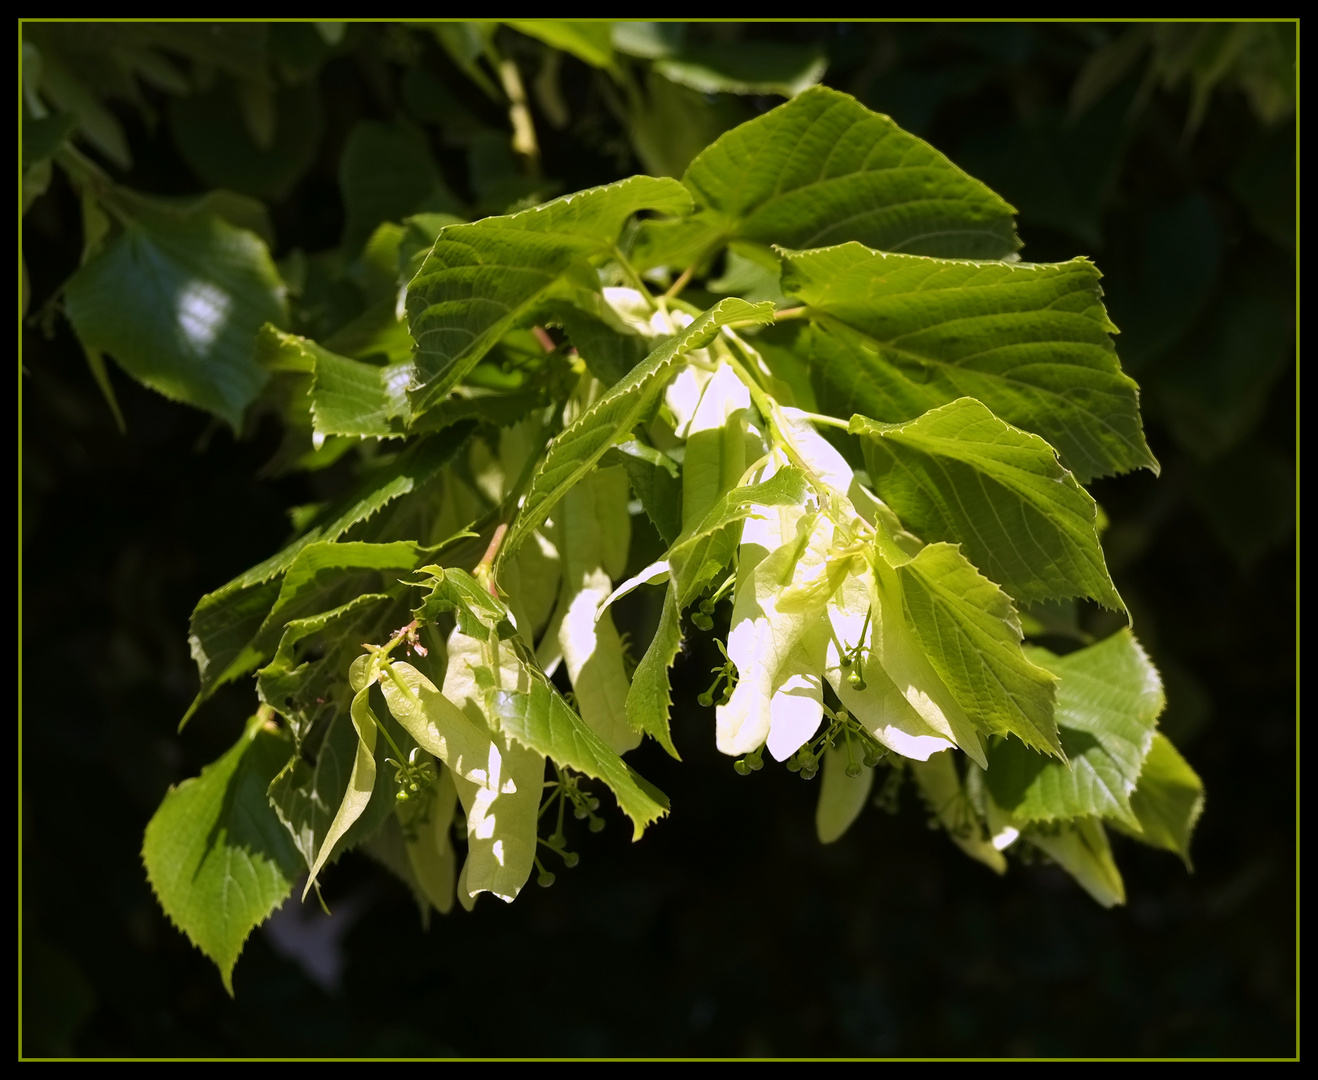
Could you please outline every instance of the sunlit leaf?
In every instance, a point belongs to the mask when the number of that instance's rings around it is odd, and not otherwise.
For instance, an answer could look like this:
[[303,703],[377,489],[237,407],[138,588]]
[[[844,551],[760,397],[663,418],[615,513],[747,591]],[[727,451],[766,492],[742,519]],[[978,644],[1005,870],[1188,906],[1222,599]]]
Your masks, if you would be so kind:
[[587,288],[595,287],[585,260],[610,253],[627,218],[643,208],[681,214],[689,205],[689,194],[674,180],[637,177],[574,194],[522,212],[443,229],[407,291],[409,327],[417,344],[417,381],[410,393],[418,415],[447,395],[491,348],[536,305],[567,289],[574,271]]
[[218,967],[226,989],[232,995],[232,970],[248,934],[285,900],[304,864],[268,802],[265,789],[287,759],[292,746],[267,723],[256,716],[233,748],[195,777],[170,790],[146,828],[142,853],[150,883],[165,913]]
[[1002,420],[1045,438],[1080,481],[1141,467],[1157,469],[1142,433],[1135,382],[1122,373],[1110,336],[1115,329],[1102,306],[1098,271],[1084,258],[1056,264],[953,261],[888,254],[851,243],[823,250],[784,252],[783,291],[806,302],[815,325],[807,343],[823,407],[887,422],[903,422],[962,397],[975,397]]
[[986,780],[996,803],[1020,821],[1068,819],[1093,816],[1113,819],[1134,832],[1140,827],[1131,802],[1155,736],[1155,722],[1165,703],[1161,683],[1156,670],[1128,630],[1122,630],[1101,642],[1060,657],[1040,648],[1029,649],[1029,658],[1058,677],[1056,713],[1061,745],[1067,757],[1067,764],[1032,753],[1011,739],[991,748]]
[[988,577],[1019,599],[1031,601],[1087,595],[1117,610],[1125,610],[1108,573],[1095,528],[1096,503],[1058,462],[1054,450],[1042,439],[1002,423],[978,400],[963,397],[905,424],[881,424],[854,416],[850,431],[862,436],[866,465],[877,491],[908,527],[928,541],[960,542],[966,555]]

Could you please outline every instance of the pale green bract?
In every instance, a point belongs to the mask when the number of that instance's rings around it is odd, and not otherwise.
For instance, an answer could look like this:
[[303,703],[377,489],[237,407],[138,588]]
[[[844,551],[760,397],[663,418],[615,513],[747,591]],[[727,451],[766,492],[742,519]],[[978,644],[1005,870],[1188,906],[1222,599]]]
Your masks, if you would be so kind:
[[[636,838],[670,811],[668,799],[626,760],[651,739],[676,759],[680,745],[712,741],[743,777],[776,762],[808,779],[822,769],[815,823],[821,842],[838,842],[872,801],[892,808],[902,784],[914,786],[933,826],[994,873],[1026,845],[1055,861],[1104,906],[1126,896],[1108,829],[1188,859],[1203,783],[1156,725],[1165,700],[1157,670],[1130,630],[1027,640],[1043,622],[1028,606],[1077,599],[1126,613],[1103,552],[1090,479],[1156,465],[1143,436],[1137,386],[1121,369],[1094,265],[1020,263],[1012,207],[921,140],[839,91],[813,86],[695,153],[681,180],[638,176],[467,223],[435,207],[371,226],[369,206],[416,205],[351,185],[349,245],[314,270],[353,260],[330,288],[364,289],[361,308],[329,314],[296,309],[296,327],[337,326],[324,340],[284,332],[287,294],[261,237],[205,213],[164,214],[117,192],[119,228],[68,282],[67,307],[96,371],[106,353],[141,381],[239,426],[255,396],[287,426],[279,468],[355,467],[358,477],[330,504],[296,510],[291,543],[197,603],[189,638],[201,680],[195,710],[221,685],[254,671],[261,710],[238,744],[199,777],[171,791],[148,827],[143,855],[161,906],[229,979],[243,941],[306,873],[305,897],[347,850],[381,851],[427,912],[469,908],[483,891],[507,901],[576,860],[577,820],[603,828],[614,799]],[[522,30],[610,73],[622,62],[606,34],[583,23],[525,23]],[[490,28],[436,23],[441,45],[477,80]],[[723,659],[708,690],[689,700],[681,654],[699,655],[699,635],[711,635]],[[154,297],[153,336],[131,332],[141,296]],[[409,135],[420,178],[440,176]],[[140,263],[166,269],[155,283],[135,280]],[[692,71],[692,57],[668,57],[669,72]],[[802,91],[797,79],[753,84]]]

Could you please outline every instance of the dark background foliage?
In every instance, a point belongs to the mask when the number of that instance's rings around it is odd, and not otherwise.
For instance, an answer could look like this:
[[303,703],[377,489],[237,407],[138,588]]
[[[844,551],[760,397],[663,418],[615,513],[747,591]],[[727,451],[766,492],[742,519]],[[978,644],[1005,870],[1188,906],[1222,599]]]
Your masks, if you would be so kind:
[[[1094,55],[1149,29],[1116,24],[756,24],[690,26],[690,41],[729,50],[749,41],[816,44],[829,61],[825,80],[926,139],[1017,206],[1026,260],[1091,255],[1102,271],[1124,365],[1140,382],[1149,442],[1164,471],[1105,480],[1093,490],[1112,521],[1104,538],[1113,574],[1168,691],[1163,727],[1204,780],[1208,795],[1189,875],[1172,855],[1114,839],[1130,901],[1104,912],[1054,866],[1017,864],[1000,880],[925,827],[923,806],[907,791],[896,817],[872,809],[834,846],[813,837],[814,786],[778,768],[740,778],[713,748],[713,711],[687,705],[673,719],[682,764],[644,747],[637,766],[671,795],[674,813],[634,845],[620,823],[577,842],[582,865],[506,907],[490,898],[421,929],[411,897],[363,856],[349,855],[324,880],[333,919],[293,903],[248,942],[229,1000],[214,969],[162,916],[138,856],[144,825],[166,791],[229,747],[253,705],[249,684],[226,687],[180,737],[174,729],[197,689],[186,624],[195,599],[273,551],[288,537],[287,507],[323,496],[336,473],[269,475],[280,434],[272,420],[254,421],[242,437],[111,372],[128,431],[121,435],[57,307],[42,307],[77,263],[81,242],[77,198],[59,175],[23,221],[33,303],[22,333],[21,1040],[24,1055],[1290,1056],[1296,1052],[1296,646],[1294,252],[1293,28],[1281,27],[1280,99],[1246,49],[1232,65],[1173,61],[1237,28],[1187,25],[1146,45],[1124,69],[1095,67]],[[496,212],[524,193],[499,188],[505,113],[461,76],[425,33],[354,24],[342,44],[307,61],[300,145],[282,173],[250,181],[271,206],[279,256],[333,248],[345,231],[338,165],[354,122],[411,117],[459,206]],[[565,120],[531,95],[543,157],[538,194],[562,193],[645,170],[597,72],[565,55],[558,75]],[[180,111],[216,105],[144,91],[140,102],[111,101],[134,154],[125,184],[160,195],[199,192],[219,182],[175,133]],[[779,97],[696,95],[707,137],[777,103]],[[695,701],[711,659],[696,652],[678,661],[678,700]],[[544,50],[529,39],[501,30],[530,82]],[[271,29],[314,52],[309,26]],[[417,89],[429,79],[448,95],[442,109]]]

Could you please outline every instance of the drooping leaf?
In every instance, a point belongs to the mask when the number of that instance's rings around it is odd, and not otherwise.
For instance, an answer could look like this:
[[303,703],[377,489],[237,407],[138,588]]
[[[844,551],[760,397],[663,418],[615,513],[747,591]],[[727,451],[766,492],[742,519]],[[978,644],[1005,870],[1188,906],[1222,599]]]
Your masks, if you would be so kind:
[[[749,521],[744,527],[732,616],[727,645],[729,659],[736,665],[737,680],[729,700],[717,708],[717,744],[719,751],[733,756],[749,753],[765,743],[773,728],[773,702],[792,676],[803,673],[790,661],[797,644],[823,620],[828,594],[822,593],[809,604],[788,609],[782,600],[787,588],[820,571],[833,540],[834,528],[829,516],[793,507],[780,515]],[[816,665],[814,692],[816,699],[820,689]],[[758,562],[750,549],[759,548]],[[777,759],[780,748],[770,747]]]
[[853,778],[845,771],[852,762],[845,745],[836,747],[830,745],[825,751],[822,770],[821,787],[815,815],[816,833],[821,843],[833,843],[847,831],[868,802],[874,779],[874,769],[863,767],[859,776]]
[[303,900],[316,882],[318,873],[334,853],[335,848],[366,809],[374,791],[377,768],[375,756],[379,724],[369,704],[370,684],[358,688],[350,706],[350,716],[358,741],[353,763],[343,798],[321,842],[314,862],[311,866],[303,895]]
[[987,734],[1012,734],[1033,749],[1065,759],[1054,719],[1055,677],[1031,661],[1021,649],[1022,633],[1011,601],[995,584],[982,577],[956,546],[939,543],[926,546],[916,555],[887,573],[881,554],[875,566],[886,580],[895,577],[906,616],[935,670],[971,721]]
[[671,687],[668,673],[682,645],[681,618],[675,594],[675,587],[671,584],[666,588],[659,622],[650,644],[641,658],[633,674],[626,701],[627,718],[634,728],[655,738],[674,759],[681,760],[673,743],[668,721],[671,705]]
[[609,446],[625,440],[634,426],[653,409],[675,362],[681,355],[706,345],[724,325],[733,322],[765,322],[772,319],[772,304],[753,305],[731,297],[716,304],[679,333],[653,350],[649,356],[589,407],[553,441],[498,555],[500,563],[513,554],[531,532],[539,528],[562,495],[595,465]]
[[449,393],[503,335],[538,304],[569,288],[569,275],[574,272],[588,290],[597,286],[584,260],[610,253],[626,220],[638,210],[649,209],[681,214],[690,206],[688,193],[676,181],[636,176],[616,183],[580,192],[519,213],[443,229],[407,291],[408,322],[416,345],[417,384],[409,393],[418,416]]
[[[936,674],[903,619],[900,601],[895,601],[875,584],[871,574],[850,573],[826,608],[831,632],[825,659],[825,675],[843,705],[859,723],[885,747],[897,754],[918,762],[957,746],[979,754],[976,733],[961,710]],[[853,684],[853,673],[861,680]]]
[[433,800],[426,806],[421,821],[413,820],[406,838],[406,850],[410,867],[421,894],[442,914],[448,914],[453,905],[457,875],[457,857],[451,835],[451,831],[458,795],[453,775],[448,769],[441,766]]
[[[301,725],[309,730],[316,723],[319,734],[311,739],[316,744],[293,756],[269,785],[269,801],[302,856],[305,869],[313,865],[319,854],[328,852],[326,865],[335,861],[342,853],[373,837],[394,810],[392,791],[366,801],[365,808],[328,849],[325,842],[349,792],[355,762],[361,752],[361,741],[349,715],[354,692],[342,677],[347,655],[360,649],[359,643],[339,650],[331,650],[316,666],[320,679],[309,677],[307,683],[331,681],[327,668],[332,668],[338,680],[327,699],[309,708],[310,717]],[[391,773],[385,760],[389,753],[387,741],[380,739],[375,743],[374,764],[377,783],[382,789]]]
[[1095,818],[1080,818],[1072,822],[1048,827],[1038,827],[1023,832],[1023,838],[1043,851],[1066,871],[1100,904],[1106,908],[1125,903],[1124,883],[1112,855],[1110,844],[1101,822]]
[[1069,764],[1041,757],[1012,740],[995,745],[990,752],[986,781],[996,803],[1019,821],[1050,821],[1085,817],[1110,818],[1137,832],[1140,824],[1131,802],[1155,736],[1155,723],[1164,703],[1160,677],[1129,630],[1122,630],[1103,641],[1061,657],[1039,648],[1029,649],[1029,658],[1058,677],[1056,714],[1061,744]]
[[232,996],[232,970],[248,934],[285,900],[304,864],[267,800],[266,788],[288,758],[292,744],[257,714],[236,744],[198,777],[185,781],[168,793],[146,828],[142,853],[150,883],[165,913],[218,967],[226,989]]
[[[690,417],[679,424],[676,434],[686,440],[683,461],[682,519],[684,530],[694,529],[722,495],[739,484],[747,465],[745,419],[751,407],[749,392],[729,364],[721,364],[700,389]],[[675,382],[695,370],[687,369]]]
[[1155,733],[1134,791],[1130,794],[1130,806],[1139,824],[1139,840],[1178,853],[1190,869],[1189,847],[1191,835],[1204,806],[1204,788],[1201,780],[1164,735]]
[[881,250],[956,258],[1003,258],[1020,247],[1014,231],[1012,207],[986,187],[963,172],[936,150],[845,94],[825,87],[812,87],[785,104],[726,133],[694,160],[682,179],[696,197],[697,212],[688,231],[698,234],[693,246],[707,250],[737,239],[802,248],[856,241]]
[[459,619],[456,634],[479,641],[484,651],[482,668],[497,680],[484,687],[484,715],[491,729],[557,763],[604,782],[613,792],[622,810],[632,819],[636,836],[668,810],[662,795],[636,775],[573,710],[537,664],[530,650],[515,632],[506,607],[482,588],[478,581],[464,571],[448,567],[441,578],[432,573],[440,568],[427,568],[436,584],[417,612],[418,619],[427,622],[444,611],[457,609]]
[[382,685],[395,716],[439,750],[450,771],[467,820],[468,852],[458,883],[458,900],[469,909],[477,893],[488,890],[508,902],[515,898],[527,879],[534,864],[540,799],[545,771],[544,755],[509,740],[489,718],[491,693],[499,686],[522,681],[522,670],[510,649],[492,657],[487,643],[456,630],[449,636],[443,694],[407,664],[394,664]]
[[1002,420],[1046,438],[1079,481],[1141,467],[1157,468],[1142,433],[1136,384],[1121,371],[1109,334],[1115,330],[1102,307],[1097,270],[1084,258],[1058,264],[956,262],[881,253],[853,243],[816,251],[784,252],[783,290],[807,303],[815,325],[806,343],[822,405],[833,412],[861,414],[883,422],[904,422],[963,396],[977,398]]
[[1108,573],[1095,528],[1096,504],[1057,460],[1054,450],[1041,438],[1014,428],[995,417],[981,401],[962,397],[905,424],[880,424],[858,416],[851,420],[851,433],[861,435],[867,469],[878,492],[908,527],[927,541],[960,542],[966,555],[987,576],[1020,600],[1033,601],[1087,595],[1116,610],[1125,610]]
[[262,653],[252,645],[279,593],[279,584],[276,580],[249,584],[231,589],[226,587],[202,598],[192,613],[189,638],[192,659],[196,663],[201,683],[198,700],[204,699],[217,687],[251,670],[261,662]]
[[622,645],[610,612],[599,609],[613,589],[607,549],[612,547],[624,557],[614,563],[624,565],[630,539],[630,520],[627,510],[627,482],[621,470],[613,469],[594,473],[574,486],[563,499],[557,513],[557,537],[562,569],[558,638],[577,708],[583,720],[619,755],[638,746],[641,735],[627,721],[626,706],[629,684],[623,662]]
[[83,343],[109,354],[133,377],[166,396],[214,413],[237,430],[246,408],[264,384],[267,372],[254,359],[255,334],[266,321],[281,324],[286,318],[284,287],[262,240],[212,215],[173,216],[155,214],[130,220],[122,231],[69,280],[65,296],[68,315]]
[[729,565],[739,538],[728,531],[728,527],[771,508],[786,508],[799,506],[806,491],[805,477],[798,468],[787,466],[779,469],[767,480],[730,489],[711,507],[700,522],[682,536],[668,552],[667,560],[673,574],[679,607],[684,610],[715,577]]
[[965,853],[1000,874],[1006,872],[1006,858],[990,841],[983,822],[969,796],[951,752],[934,754],[925,762],[914,761],[908,765],[929,808],[952,839]]
[[530,685],[525,693],[500,693],[495,700],[496,711],[492,719],[509,738],[560,764],[605,783],[617,799],[620,807],[633,823],[633,839],[639,839],[645,827],[667,813],[667,802],[660,793],[631,770],[577,715],[538,668],[530,668]]
[[350,662],[359,652],[360,642],[378,639],[401,620],[389,613],[400,606],[385,593],[361,593],[345,603],[309,616],[287,621],[272,659],[257,672],[256,685],[259,698],[287,720],[295,738],[300,744],[307,739],[317,721],[327,714],[347,710],[351,694],[344,676]]
[[619,463],[625,470],[632,490],[640,501],[643,509],[663,541],[669,545],[677,540],[681,532],[682,502],[680,472],[676,462],[666,454],[635,439],[631,439],[610,448],[602,457],[600,463],[603,468]]

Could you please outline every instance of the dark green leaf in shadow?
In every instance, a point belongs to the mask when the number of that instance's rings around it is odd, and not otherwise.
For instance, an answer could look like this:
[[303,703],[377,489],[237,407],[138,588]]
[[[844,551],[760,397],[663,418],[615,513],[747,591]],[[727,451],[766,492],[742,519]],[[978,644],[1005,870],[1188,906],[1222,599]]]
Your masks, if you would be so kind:
[[253,358],[257,330],[266,322],[281,324],[286,318],[284,288],[265,245],[258,237],[209,214],[185,217],[146,213],[126,224],[124,232],[100,251],[69,280],[66,290],[67,312],[82,342],[110,354],[131,376],[164,395],[214,413],[236,429],[241,426],[243,412],[265,383],[266,371]]
[[317,152],[324,126],[319,97],[313,82],[281,87],[272,92],[272,137],[264,147],[254,139],[239,103],[236,83],[220,77],[208,90],[170,100],[169,116],[176,144],[190,167],[207,184],[278,202],[286,198],[311,165]]

